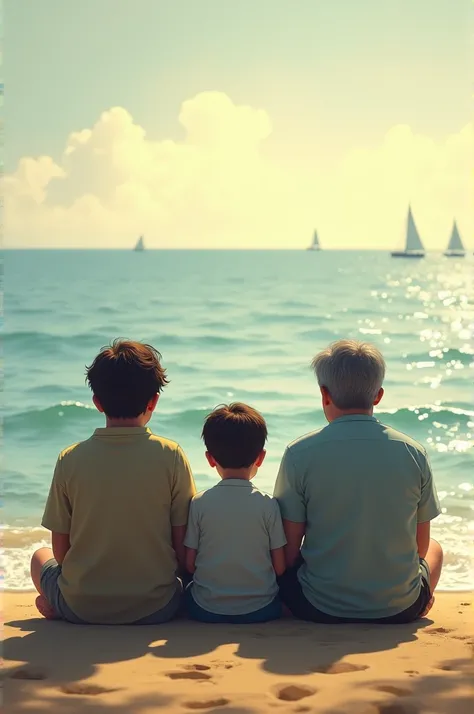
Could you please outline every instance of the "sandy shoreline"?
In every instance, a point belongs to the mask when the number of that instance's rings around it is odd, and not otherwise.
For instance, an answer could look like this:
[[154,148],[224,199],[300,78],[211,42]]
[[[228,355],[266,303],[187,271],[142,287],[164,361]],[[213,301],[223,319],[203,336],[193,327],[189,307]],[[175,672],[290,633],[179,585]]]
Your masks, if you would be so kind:
[[320,626],[289,620],[255,626],[208,626],[181,620],[157,627],[76,627],[62,623],[45,621],[36,616],[33,593],[5,593],[4,598],[5,641],[4,650],[5,703],[8,714],[54,712],[69,714],[149,714],[161,711],[173,714],[200,711],[216,714],[259,714],[263,712],[317,712],[323,714],[435,714],[439,712],[466,714],[473,708],[474,597],[472,593],[440,593],[429,618],[408,626]]

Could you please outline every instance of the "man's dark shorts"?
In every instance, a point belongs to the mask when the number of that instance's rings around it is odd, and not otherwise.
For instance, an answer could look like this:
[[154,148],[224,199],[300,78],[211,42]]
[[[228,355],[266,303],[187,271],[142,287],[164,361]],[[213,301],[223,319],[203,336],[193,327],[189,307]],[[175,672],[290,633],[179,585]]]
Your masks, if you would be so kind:
[[[54,610],[58,618],[62,619],[73,624],[89,624],[76,616],[68,606],[60,590],[58,583],[58,579],[61,572],[61,567],[53,557],[45,563],[42,568],[40,578],[40,584],[42,592],[49,604]],[[169,603],[160,610],[131,624],[138,625],[150,625],[161,624],[167,622],[176,616],[182,604],[183,587],[181,581],[177,578],[177,586],[175,594]]]
[[305,596],[298,578],[297,573],[301,563],[287,570],[278,580],[280,591],[280,598],[296,618],[322,624],[346,624],[350,623],[383,624],[405,624],[419,619],[423,613],[431,598],[430,579],[429,567],[425,560],[420,559],[421,578],[422,582],[420,594],[415,603],[405,610],[393,616],[375,619],[349,618],[336,617],[323,612],[314,607]]

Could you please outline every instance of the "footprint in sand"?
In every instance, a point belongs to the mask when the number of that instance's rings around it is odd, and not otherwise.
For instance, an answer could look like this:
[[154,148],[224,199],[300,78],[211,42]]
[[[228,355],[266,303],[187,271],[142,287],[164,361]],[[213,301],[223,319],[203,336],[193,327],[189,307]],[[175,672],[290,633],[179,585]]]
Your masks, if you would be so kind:
[[453,632],[453,630],[449,628],[441,627],[432,627],[426,629],[425,632],[429,634],[448,634],[452,632]]
[[310,671],[315,673],[330,674],[340,674],[366,670],[370,667],[367,665],[358,665],[347,662],[338,662],[328,665],[318,665],[311,668]]
[[367,709],[367,714],[420,714],[421,711],[419,707],[413,703],[397,702],[386,702],[384,703],[372,705],[372,708]]
[[102,694],[120,691],[120,688],[108,688],[98,685],[91,684],[84,682],[77,682],[64,685],[60,688],[60,691],[65,694],[83,696],[96,696]]
[[296,685],[289,684],[285,685],[278,685],[272,690],[277,698],[282,701],[298,701],[304,698],[314,695],[317,691],[315,688],[305,685]]
[[14,671],[9,677],[15,679],[28,680],[43,680],[47,678],[47,676],[44,670],[38,669],[31,667],[21,667],[23,668]]
[[227,660],[220,660],[216,659],[218,660],[212,660],[211,662],[214,667],[217,668],[231,669],[237,666],[240,666],[240,663],[234,662]]
[[405,670],[404,673],[410,675],[411,677],[419,675],[419,671],[415,670]]
[[197,701],[189,701],[184,703],[184,706],[189,709],[196,710],[201,710],[214,708],[218,707],[225,706],[230,703],[230,700],[223,698],[215,698],[217,699],[212,699]]
[[373,687],[374,691],[384,692],[399,697],[403,697],[410,696],[413,692],[409,689],[389,684],[380,684]]
[[178,671],[167,672],[166,675],[169,679],[176,680],[180,679],[197,680],[206,681],[212,679],[212,675],[205,672],[211,668],[207,665],[193,664],[184,665],[182,670]]
[[471,606],[470,605],[472,604],[469,602],[463,602],[459,604],[463,607]]

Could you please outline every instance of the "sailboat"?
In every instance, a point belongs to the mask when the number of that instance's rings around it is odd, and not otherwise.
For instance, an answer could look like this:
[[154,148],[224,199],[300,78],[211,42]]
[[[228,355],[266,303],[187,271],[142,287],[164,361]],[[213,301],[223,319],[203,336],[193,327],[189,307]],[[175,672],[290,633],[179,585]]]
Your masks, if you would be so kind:
[[407,220],[405,249],[403,250],[394,251],[391,253],[392,257],[397,257],[420,258],[424,257],[425,255],[424,247],[420,237],[412,214],[411,207],[409,207]]
[[139,252],[144,251],[145,248],[144,243],[144,237],[142,236],[140,236],[135,245],[134,250]]
[[321,250],[321,246],[320,246],[318,237],[317,232],[315,229],[313,236],[313,240],[311,244],[307,249],[307,250],[312,251],[317,251]]
[[450,240],[446,250],[444,254],[447,257],[465,257],[465,251],[464,246],[457,227],[456,221],[454,221],[453,224]]

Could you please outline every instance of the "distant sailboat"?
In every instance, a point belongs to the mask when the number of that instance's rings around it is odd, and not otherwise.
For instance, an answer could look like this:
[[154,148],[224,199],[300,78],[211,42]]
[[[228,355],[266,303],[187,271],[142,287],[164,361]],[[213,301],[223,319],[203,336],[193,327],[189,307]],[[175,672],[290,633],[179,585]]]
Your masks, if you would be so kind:
[[312,251],[317,251],[321,250],[321,246],[320,246],[318,237],[317,232],[315,229],[313,236],[313,240],[311,244],[307,249],[307,250]]
[[138,251],[139,252],[144,251],[145,248],[144,243],[144,237],[142,236],[140,236],[134,248],[134,251]]
[[398,257],[421,258],[425,256],[424,247],[420,237],[412,214],[411,207],[409,207],[407,220],[405,249],[403,250],[394,251],[391,253],[392,257]]
[[465,251],[464,246],[457,227],[456,221],[454,221],[453,224],[450,240],[447,248],[444,254],[447,257],[465,257]]

